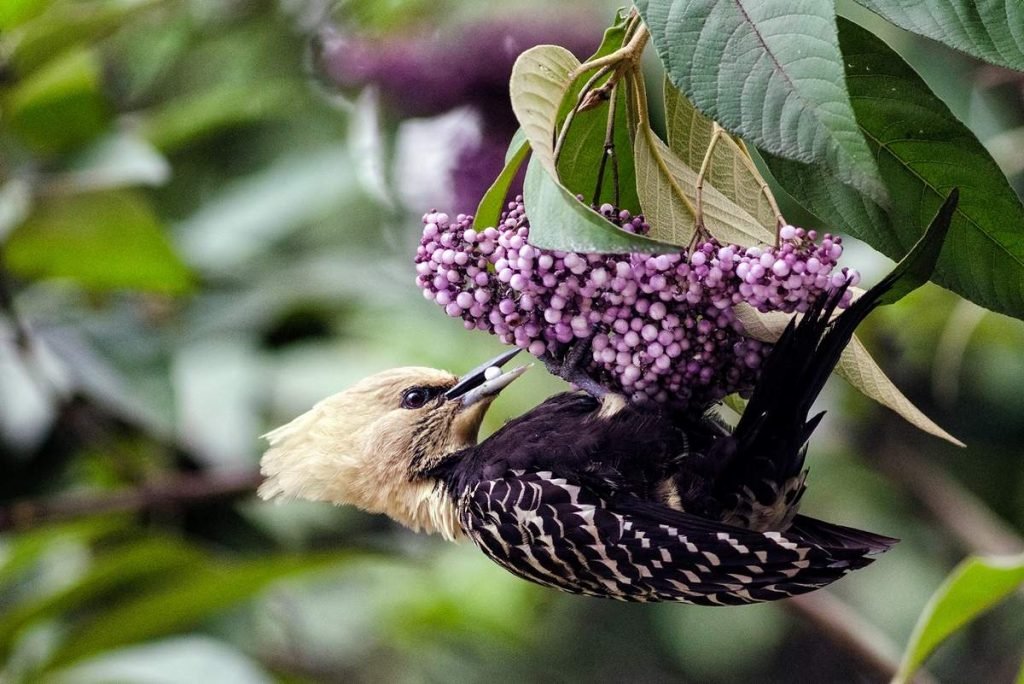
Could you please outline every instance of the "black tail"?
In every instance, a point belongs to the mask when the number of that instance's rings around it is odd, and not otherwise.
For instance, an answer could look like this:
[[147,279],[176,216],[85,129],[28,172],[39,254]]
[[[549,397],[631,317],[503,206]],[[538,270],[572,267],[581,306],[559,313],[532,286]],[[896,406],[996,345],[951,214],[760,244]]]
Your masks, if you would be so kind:
[[[791,321],[766,360],[759,381],[734,433],[734,453],[718,484],[720,496],[734,495],[746,488],[765,506],[785,491],[785,483],[798,476],[803,467],[804,445],[824,413],[807,418],[811,408],[859,324],[878,306],[895,302],[927,281],[933,271],[958,201],[958,191],[954,188],[923,236],[892,272],[833,320],[832,315],[847,290],[846,286],[834,289],[817,299],[799,322]],[[790,495],[795,499],[786,503],[792,505],[800,495],[798,490]]]
[[866,531],[830,523],[801,515],[796,515],[786,534],[795,536],[828,550],[847,549],[855,549],[867,556],[883,553],[897,543],[898,539]]

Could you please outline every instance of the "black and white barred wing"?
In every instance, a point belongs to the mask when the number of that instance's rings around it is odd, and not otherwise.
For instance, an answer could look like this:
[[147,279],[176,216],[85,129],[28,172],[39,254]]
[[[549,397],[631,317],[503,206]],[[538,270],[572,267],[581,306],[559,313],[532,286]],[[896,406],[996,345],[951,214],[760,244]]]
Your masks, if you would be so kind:
[[631,601],[677,601],[705,605],[732,605],[774,600],[811,591],[871,562],[865,555],[885,549],[846,546],[843,540],[857,539],[858,531],[802,518],[800,524],[819,533],[819,540],[834,541],[838,546],[830,548],[795,533],[754,532],[706,520],[631,497],[611,504],[587,489],[548,472],[510,471],[504,478],[483,481],[465,492],[459,505],[462,522],[470,537],[490,558],[521,578],[568,592]]

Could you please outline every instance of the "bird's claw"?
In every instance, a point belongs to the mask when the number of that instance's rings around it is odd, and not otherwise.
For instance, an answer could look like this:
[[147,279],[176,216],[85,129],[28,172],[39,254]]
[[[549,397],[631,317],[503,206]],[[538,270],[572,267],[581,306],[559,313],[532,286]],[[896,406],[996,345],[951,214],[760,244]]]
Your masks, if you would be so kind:
[[577,340],[570,346],[563,360],[556,359],[549,354],[542,355],[541,359],[550,373],[560,378],[599,399],[608,394],[609,390],[584,371],[584,361],[591,346],[591,338]]

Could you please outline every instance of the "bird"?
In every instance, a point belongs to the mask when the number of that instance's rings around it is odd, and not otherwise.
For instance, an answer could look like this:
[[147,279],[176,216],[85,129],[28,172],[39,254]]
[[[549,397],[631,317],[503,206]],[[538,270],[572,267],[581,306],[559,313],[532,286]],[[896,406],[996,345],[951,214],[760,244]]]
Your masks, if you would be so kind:
[[412,530],[438,534],[450,541],[469,540],[493,561],[521,579],[570,593],[635,602],[669,601],[711,606],[738,605],[783,599],[819,589],[868,564],[898,541],[894,538],[805,516],[798,511],[805,487],[807,442],[824,413],[811,414],[811,407],[860,322],[879,305],[893,301],[929,278],[956,204],[955,190],[918,243],[891,274],[839,312],[846,284],[820,295],[802,316],[791,321],[771,351],[743,414],[733,429],[711,413],[694,416],[634,405],[616,392],[569,391],[555,395],[478,441],[480,423],[495,397],[529,369],[528,364],[502,370],[520,349],[511,349],[461,376],[428,367],[404,367],[375,374],[324,400],[293,421],[264,435],[270,444],[261,461],[261,498],[297,498],[351,505],[387,516]]

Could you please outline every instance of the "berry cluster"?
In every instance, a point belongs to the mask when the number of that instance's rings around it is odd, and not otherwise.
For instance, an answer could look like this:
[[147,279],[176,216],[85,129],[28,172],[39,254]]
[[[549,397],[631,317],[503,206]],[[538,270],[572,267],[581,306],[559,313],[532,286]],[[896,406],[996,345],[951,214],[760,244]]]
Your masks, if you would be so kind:
[[[632,254],[616,255],[586,254],[539,249],[528,244],[529,224],[520,197],[503,214],[498,226],[478,230],[472,227],[472,215],[425,214],[423,237],[416,256],[417,283],[426,297],[444,308],[448,315],[462,318],[467,329],[483,329],[542,358],[561,360],[574,342],[588,340],[591,348],[583,370],[600,383],[630,395],[634,402],[652,401],[698,410],[732,392],[748,393],[755,384],[763,359],[771,347],[746,336],[731,307],[743,301],[763,311],[801,312],[826,289],[860,279],[857,273],[846,268],[833,272],[842,251],[841,238],[824,235],[819,243],[815,232],[789,226],[781,228],[778,248],[740,247],[708,240],[687,253],[652,255]],[[608,220],[627,231],[642,234],[649,230],[642,218],[605,204],[599,210]]]

